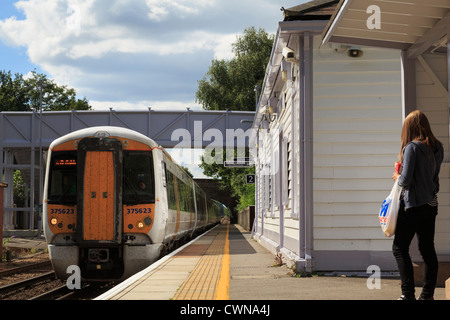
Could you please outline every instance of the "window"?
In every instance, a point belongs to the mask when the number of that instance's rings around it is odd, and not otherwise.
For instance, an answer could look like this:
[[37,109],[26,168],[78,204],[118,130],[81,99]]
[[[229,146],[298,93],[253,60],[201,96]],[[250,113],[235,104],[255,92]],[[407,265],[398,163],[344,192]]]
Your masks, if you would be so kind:
[[168,206],[170,210],[177,210],[177,204],[175,192],[175,184],[174,177],[173,173],[166,169],[166,186],[167,192]]
[[185,183],[183,180],[179,179],[177,180],[178,184],[178,191],[180,199],[180,211],[187,212],[194,212],[195,208],[195,205],[193,195],[193,189],[190,181],[188,179]]
[[155,203],[155,188],[154,173],[152,151],[124,151],[123,170],[124,179],[123,192],[123,203],[132,205],[150,203]]
[[48,199],[48,203],[53,204],[75,205],[77,201],[77,152],[53,152],[51,160],[49,186]]
[[197,213],[200,218],[200,220],[204,220],[206,216],[205,201],[205,195],[203,191],[196,185],[195,189],[196,191],[196,197]]

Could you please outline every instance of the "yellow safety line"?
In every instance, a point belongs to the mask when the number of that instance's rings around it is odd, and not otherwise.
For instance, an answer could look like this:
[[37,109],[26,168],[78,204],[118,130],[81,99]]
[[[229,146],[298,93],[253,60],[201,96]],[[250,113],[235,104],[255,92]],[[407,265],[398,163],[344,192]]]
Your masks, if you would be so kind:
[[224,251],[223,255],[221,273],[220,278],[217,287],[215,300],[229,300],[229,293],[230,271],[230,266],[229,243],[229,225],[227,225],[227,231],[225,240]]

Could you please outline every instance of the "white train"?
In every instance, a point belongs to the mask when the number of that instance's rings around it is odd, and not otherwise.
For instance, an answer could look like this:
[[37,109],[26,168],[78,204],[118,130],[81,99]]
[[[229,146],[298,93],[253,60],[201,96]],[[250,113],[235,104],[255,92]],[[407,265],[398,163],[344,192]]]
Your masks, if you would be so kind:
[[67,268],[72,265],[80,266],[83,281],[94,281],[122,280],[147,267],[178,242],[183,240],[220,222],[223,210],[217,203],[207,198],[205,193],[180,166],[176,164],[167,152],[146,136],[132,130],[116,127],[93,127],[71,133],[56,140],[50,145],[45,180],[43,217],[44,231],[52,264],[58,278],[64,279],[68,277]]

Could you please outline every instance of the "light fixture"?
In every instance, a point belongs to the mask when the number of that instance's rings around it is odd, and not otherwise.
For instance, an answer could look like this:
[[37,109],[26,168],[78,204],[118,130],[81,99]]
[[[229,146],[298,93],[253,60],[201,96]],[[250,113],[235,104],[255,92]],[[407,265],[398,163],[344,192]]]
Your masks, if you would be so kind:
[[352,58],[358,58],[363,56],[363,52],[359,47],[355,47],[351,46],[347,51],[347,56],[351,57]]
[[94,135],[94,137],[99,138],[106,138],[110,136],[110,134],[106,131],[97,131]]
[[274,114],[273,109],[273,107],[268,105],[269,106],[266,106],[263,112],[263,117],[267,117],[266,118],[269,122],[270,123],[276,120],[276,114]]
[[292,72],[291,63],[286,61],[287,60],[282,60],[281,65],[282,76],[282,80],[283,82],[287,82],[288,80],[292,80]]

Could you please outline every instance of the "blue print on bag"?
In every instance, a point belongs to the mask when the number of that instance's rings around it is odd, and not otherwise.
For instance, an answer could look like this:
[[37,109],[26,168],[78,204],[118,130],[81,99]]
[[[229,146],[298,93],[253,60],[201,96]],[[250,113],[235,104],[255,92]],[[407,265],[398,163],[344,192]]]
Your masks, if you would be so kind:
[[379,213],[379,218],[381,225],[386,225],[387,216],[386,216],[389,211],[389,208],[392,203],[392,200],[390,199],[386,199],[383,203],[381,207],[380,214]]

